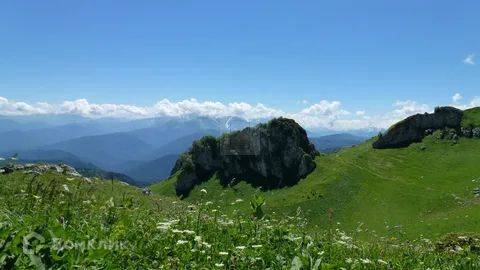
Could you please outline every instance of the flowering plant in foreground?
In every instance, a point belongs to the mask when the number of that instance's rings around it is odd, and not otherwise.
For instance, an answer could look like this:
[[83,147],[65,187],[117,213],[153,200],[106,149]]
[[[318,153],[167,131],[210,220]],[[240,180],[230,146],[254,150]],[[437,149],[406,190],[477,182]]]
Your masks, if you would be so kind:
[[[231,213],[224,211],[221,206],[209,201],[188,204],[169,198],[142,195],[141,191],[121,184],[114,184],[98,180],[88,183],[80,179],[66,180],[53,174],[33,179],[25,177],[1,177],[0,184],[4,187],[0,192],[0,264],[2,268],[27,268],[33,266],[46,269],[97,268],[133,269],[139,268],[156,269],[179,269],[192,268],[221,269],[425,269],[462,269],[480,268],[479,258],[473,244],[475,236],[457,235],[446,239],[444,245],[434,245],[432,240],[422,238],[418,241],[404,241],[374,236],[371,241],[360,241],[358,234],[366,233],[361,225],[354,233],[347,233],[335,227],[312,230],[299,208],[293,216],[273,215],[260,210],[265,201],[257,196],[252,199],[252,212],[235,211]],[[234,204],[249,203],[234,199]],[[209,195],[205,189],[202,194]]]

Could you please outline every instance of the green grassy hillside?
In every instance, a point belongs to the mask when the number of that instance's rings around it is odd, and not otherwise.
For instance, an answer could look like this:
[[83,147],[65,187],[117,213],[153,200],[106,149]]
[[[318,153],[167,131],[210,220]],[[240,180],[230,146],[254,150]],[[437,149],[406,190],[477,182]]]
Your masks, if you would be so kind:
[[476,107],[476,108],[469,109],[464,111],[464,115],[462,121],[462,127],[479,126],[480,126],[480,107]]
[[[267,200],[266,208],[261,206],[262,199],[257,197],[254,209],[248,206],[253,193],[258,192],[243,184],[224,190],[213,180],[205,184],[207,190],[195,192],[189,200],[197,202],[180,201],[176,198],[154,194],[150,196],[144,195],[141,190],[121,182],[94,179],[90,182],[80,177],[70,177],[56,173],[45,173],[39,176],[17,172],[0,176],[0,269],[428,269],[475,269],[480,267],[478,249],[480,242],[478,235],[464,233],[445,237],[438,242],[421,236],[410,242],[398,237],[381,237],[361,226],[353,233],[344,232],[337,220],[350,224],[358,218],[363,219],[381,207],[376,202],[366,211],[348,220],[348,214],[366,208],[359,201],[367,202],[366,197],[380,198],[391,205],[390,198],[376,194],[372,196],[364,187],[363,178],[354,182],[345,173],[344,178],[334,178],[335,173],[363,164],[352,165],[342,160],[348,157],[348,150],[336,156],[324,156],[318,159],[319,164],[330,160],[338,165],[334,168],[320,167],[316,173],[296,187],[279,191],[263,193]],[[171,180],[156,186],[157,193],[169,193]],[[398,217],[386,209],[375,214],[387,218]],[[475,218],[472,207],[466,202],[460,208]],[[330,219],[324,215],[330,205],[338,208]],[[375,164],[380,167],[395,161],[391,155],[385,163]],[[369,241],[360,240],[361,236],[368,236]],[[287,216],[272,211],[286,211]],[[436,214],[445,212],[433,207]],[[386,180],[404,182],[400,178]],[[365,170],[365,177],[373,177]],[[410,207],[401,214],[411,212]],[[327,221],[329,225],[317,226]],[[369,155],[367,148],[363,155]],[[451,206],[451,211],[459,210]],[[375,179],[380,182],[386,179]]]
[[[200,200],[201,189],[208,190],[209,200],[231,209],[248,209],[248,201],[254,193],[259,193],[266,198],[266,212],[293,215],[299,207],[303,210],[313,229],[325,228],[332,222],[339,223],[339,227],[348,231],[354,231],[360,226],[365,230],[375,231],[378,235],[411,238],[416,238],[420,236],[437,237],[453,231],[480,231],[480,199],[475,197],[473,190],[480,186],[480,169],[479,165],[480,139],[460,139],[457,144],[447,140],[440,140],[433,135],[426,138],[423,142],[401,149],[374,150],[371,146],[371,141],[333,154],[320,156],[316,158],[317,169],[295,186],[271,191],[259,191],[242,182],[235,187],[223,188],[215,178],[195,188],[186,201],[195,202]],[[175,176],[163,182],[153,186],[152,191],[165,196],[174,196],[174,188]]]

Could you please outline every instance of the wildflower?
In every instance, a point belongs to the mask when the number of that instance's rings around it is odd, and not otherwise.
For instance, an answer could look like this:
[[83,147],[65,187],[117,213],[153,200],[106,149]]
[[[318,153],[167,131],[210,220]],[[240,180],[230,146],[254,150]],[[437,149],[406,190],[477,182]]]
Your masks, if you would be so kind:
[[171,228],[170,227],[174,224],[178,223],[179,220],[169,220],[171,221],[161,222],[157,224],[157,229],[167,230]]
[[63,187],[66,192],[70,192],[70,191],[67,185],[65,184],[64,183]]
[[199,191],[205,194],[207,194],[207,191],[204,189],[202,189]]
[[237,203],[242,202],[243,202],[243,199],[237,199],[235,202]]
[[207,206],[213,204],[213,202],[209,201],[208,201],[204,204]]
[[176,243],[176,245],[183,245],[189,242],[185,240],[178,240]]
[[387,265],[388,263],[385,261],[381,259],[378,259],[377,261],[378,263]]
[[259,248],[263,247],[263,245],[252,245],[252,248]]
[[237,246],[236,249],[241,250],[243,250],[247,247],[243,246]]
[[366,258],[364,259],[360,259],[361,263],[366,264],[371,264],[372,262],[370,259]]
[[353,259],[351,258],[346,258],[345,262],[348,264],[352,264],[353,263]]
[[200,236],[195,236],[194,240],[197,242],[201,242],[202,241],[202,237]]
[[226,252],[219,252],[219,255],[224,256],[226,256],[230,253]]
[[224,267],[224,264],[222,263],[215,263],[215,266],[218,267]]

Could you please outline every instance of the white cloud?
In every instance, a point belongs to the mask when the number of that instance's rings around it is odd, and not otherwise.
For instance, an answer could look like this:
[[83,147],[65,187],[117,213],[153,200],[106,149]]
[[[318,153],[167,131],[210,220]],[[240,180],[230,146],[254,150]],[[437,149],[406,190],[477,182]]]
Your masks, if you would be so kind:
[[450,105],[463,110],[464,110],[475,107],[479,107],[480,105],[480,97],[476,96],[470,102],[463,104],[459,102],[455,102],[455,101]]
[[354,113],[358,116],[363,116],[367,113],[364,111],[357,111]]
[[[341,102],[335,101],[322,100],[316,104],[312,104],[296,112],[288,112],[267,106],[261,103],[253,104],[242,102],[223,103],[216,101],[200,101],[194,98],[175,102],[167,99],[160,100],[151,106],[139,106],[123,104],[103,104],[91,103],[85,99],[64,102],[59,104],[41,103],[30,103],[14,101],[0,96],[0,115],[64,114],[72,114],[92,118],[112,117],[121,118],[137,118],[160,117],[164,116],[173,117],[198,116],[219,117],[239,116],[248,120],[265,119],[282,116],[294,119],[307,129],[327,128],[335,130],[346,130],[372,128],[387,128],[394,123],[414,114],[434,111],[431,106],[410,100],[394,102],[392,109],[384,113],[375,115],[369,115],[363,110],[358,110],[353,113],[343,108]],[[461,94],[456,94],[451,98],[455,102],[454,106],[464,109],[480,105],[480,97],[476,97],[467,104],[459,104],[462,99]]]
[[325,100],[323,100],[318,103],[310,106],[306,108],[301,111],[302,114],[308,114],[315,115],[330,116],[347,115],[350,113],[349,112],[341,109],[341,103],[338,101],[332,101],[332,102]]
[[457,103],[460,102],[461,99],[462,101],[463,97],[460,93],[455,93],[452,97],[452,99],[453,103]]
[[8,116],[17,115],[42,114],[47,113],[53,109],[49,104],[45,103],[36,103],[32,105],[24,102],[11,101],[4,97],[0,97],[0,115],[10,115]]
[[164,116],[179,117],[192,115],[218,117],[237,116],[248,119],[267,118],[283,115],[282,111],[268,107],[260,103],[253,105],[242,102],[235,102],[226,104],[219,102],[207,101],[201,102],[195,99],[188,99],[177,102],[173,102],[167,99],[163,99],[152,106],[147,106],[143,107],[123,104],[101,104],[91,103],[85,99],[80,99],[72,101],[66,101],[60,104],[36,103],[34,104],[12,101],[0,96],[0,115],[21,115],[44,114],[71,114],[94,118],[108,117],[129,118],[140,118]]
[[474,97],[470,103],[470,107],[479,107],[480,105],[480,97],[476,96],[478,97]]
[[476,64],[475,59],[475,55],[473,54],[471,54],[467,56],[463,61],[464,64],[470,65],[474,65]]
[[195,115],[215,117],[240,116],[247,119],[268,118],[279,116],[283,114],[280,110],[270,108],[261,103],[254,105],[242,102],[237,102],[225,104],[220,102],[214,102],[210,101],[200,102],[195,99],[190,99],[177,102],[172,102],[167,99],[164,99],[159,102],[149,109],[152,116],[170,116],[177,117],[191,115]]
[[60,106],[55,109],[49,113],[60,114],[74,114],[92,118],[99,117],[123,117],[128,118],[145,117],[149,116],[148,110],[145,108],[130,105],[114,104],[94,104],[90,103],[85,99],[80,99],[73,101],[66,101]]
[[405,101],[397,101],[394,105],[394,109],[391,114],[393,117],[402,119],[411,115],[417,114],[420,113],[430,112],[432,111],[430,107],[426,104],[420,104],[415,101],[407,100]]

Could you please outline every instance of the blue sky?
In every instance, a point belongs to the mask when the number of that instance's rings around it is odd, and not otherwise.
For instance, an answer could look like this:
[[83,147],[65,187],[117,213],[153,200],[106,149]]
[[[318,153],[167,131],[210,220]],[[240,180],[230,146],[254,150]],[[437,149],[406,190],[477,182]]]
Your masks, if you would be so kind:
[[462,61],[472,54],[480,53],[479,17],[480,1],[441,1],[437,0],[415,1],[162,1],[84,1],[3,1],[0,5],[0,96],[14,101],[61,103],[67,100],[86,99],[90,102],[149,106],[165,98],[173,102],[193,98],[202,101],[261,103],[283,111],[299,111],[307,104],[313,105],[323,100],[341,102],[342,106],[353,112],[360,110],[372,114],[381,114],[390,110],[395,102],[409,100],[428,105],[450,104],[453,94],[460,92],[466,102],[479,95],[480,72],[474,56],[470,64]]

